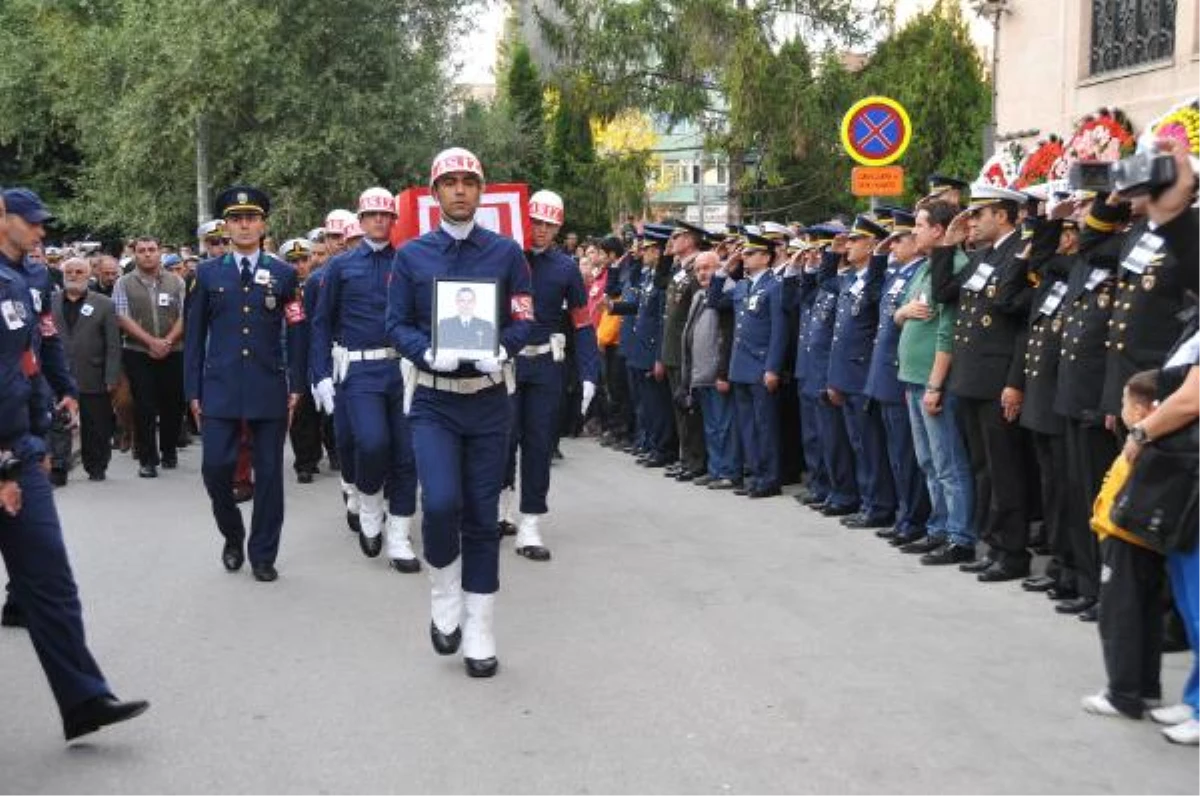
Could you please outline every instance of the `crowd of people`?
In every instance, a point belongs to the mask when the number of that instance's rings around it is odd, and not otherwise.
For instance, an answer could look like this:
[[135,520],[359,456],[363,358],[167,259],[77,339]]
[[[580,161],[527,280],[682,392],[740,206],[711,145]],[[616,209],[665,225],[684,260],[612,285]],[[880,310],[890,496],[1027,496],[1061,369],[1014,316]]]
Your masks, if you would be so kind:
[[[232,186],[217,197],[217,219],[200,227],[201,252],[138,236],[121,261],[85,247],[41,248],[50,211],[25,188],[4,191],[8,220],[0,226],[0,281],[8,291],[5,375],[22,388],[3,397],[11,414],[0,444],[22,466],[0,467],[5,528],[38,521],[55,548],[52,556],[0,534],[12,583],[2,622],[27,625],[62,707],[68,739],[138,714],[148,705],[115,701],[86,650],[75,592],[42,467],[62,486],[71,467],[70,428],[79,417],[82,466],[92,480],[104,480],[112,449],[131,444],[141,478],[178,467],[178,449],[200,434],[203,478],[222,543],[220,561],[233,574],[248,560],[255,580],[274,582],[284,516],[283,448],[290,435],[297,482],[312,483],[323,458],[338,475],[347,518],[364,554],[408,575],[423,569],[411,540],[420,492],[422,550],[430,581],[430,640],[438,655],[462,654],[468,676],[492,677],[499,669],[493,627],[501,538],[513,534],[516,553],[536,563],[552,559],[543,528],[558,437],[582,432],[681,483],[755,500],[780,497],[783,486],[802,482],[800,505],[876,536],[930,567],[954,566],[986,583],[1020,580],[1023,590],[1049,595],[1058,613],[1099,622],[1108,686],[1082,703],[1090,714],[1156,719],[1171,742],[1195,744],[1199,736],[1195,661],[1181,705],[1160,706],[1165,581],[1193,652],[1197,633],[1196,470],[1197,365],[1195,177],[1185,148],[1163,144],[1179,179],[1150,193],[1023,190],[935,175],[920,202],[806,225],[766,222],[715,231],[681,221],[642,224],[583,244],[562,233],[567,210],[558,194],[544,189],[530,197],[527,250],[475,222],[485,184],[483,164],[466,149],[446,149],[432,163],[429,186],[441,215],[434,229],[395,247],[396,198],[383,187],[364,190],[355,211],[332,210],[319,227],[273,246],[266,231],[271,198],[256,186]],[[1049,554],[1044,572],[1031,569],[1034,552]],[[254,499],[249,528],[236,503]],[[32,573],[56,572],[52,589]]]

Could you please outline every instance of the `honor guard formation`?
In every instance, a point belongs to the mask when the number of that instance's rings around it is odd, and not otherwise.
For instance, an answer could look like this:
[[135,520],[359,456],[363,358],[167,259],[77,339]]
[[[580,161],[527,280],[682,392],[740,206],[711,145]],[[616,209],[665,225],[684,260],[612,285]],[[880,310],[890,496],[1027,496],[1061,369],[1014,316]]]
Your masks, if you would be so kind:
[[[114,450],[131,452],[141,478],[175,477],[181,449],[198,442],[214,528],[214,566],[275,582],[285,523],[285,446],[290,439],[296,484],[318,490],[323,461],[362,553],[384,572],[429,577],[429,642],[439,656],[459,655],[470,678],[490,678],[501,670],[495,628],[501,550],[509,536],[524,578],[555,565],[569,504],[550,515],[551,478],[562,435],[594,438],[609,463],[671,480],[666,500],[703,488],[753,503],[786,500],[798,528],[818,514],[927,567],[953,567],[987,587],[1011,581],[1064,617],[1097,624],[1107,684],[1081,701],[1083,710],[1100,716],[1154,719],[1173,743],[1197,744],[1197,420],[1198,416],[1196,147],[1152,125],[1092,182],[1079,171],[1016,183],[933,175],[921,201],[802,223],[768,219],[718,230],[680,220],[647,220],[582,243],[565,229],[571,210],[556,191],[531,185],[525,248],[484,224],[485,168],[477,154],[453,147],[434,156],[427,181],[435,215],[424,234],[402,234],[399,198],[381,186],[361,191],[355,211],[332,209],[318,227],[272,245],[270,195],[261,187],[234,184],[216,197],[216,218],[198,228],[199,247],[169,247],[149,234],[130,240],[122,262],[92,247],[42,248],[51,212],[28,188],[4,189],[0,223],[0,306],[4,317],[0,433],[0,546],[10,577],[2,624],[27,628],[58,703],[68,740],[142,713],[149,703],[117,700],[85,645],[81,609],[53,500],[77,459],[90,480],[103,481]],[[1161,654],[1180,645],[1193,651],[1191,674],[1179,703],[1160,687]]]

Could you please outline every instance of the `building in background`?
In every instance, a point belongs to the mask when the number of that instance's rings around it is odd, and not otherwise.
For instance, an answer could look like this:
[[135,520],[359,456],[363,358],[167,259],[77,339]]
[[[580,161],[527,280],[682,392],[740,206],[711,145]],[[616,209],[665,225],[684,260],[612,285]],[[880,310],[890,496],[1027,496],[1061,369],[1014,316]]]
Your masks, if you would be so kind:
[[724,153],[704,152],[704,134],[697,126],[684,123],[669,132],[657,130],[655,145],[652,149],[652,161],[648,192],[647,217],[654,219],[676,218],[699,224],[718,225],[727,222],[729,177],[728,158]]

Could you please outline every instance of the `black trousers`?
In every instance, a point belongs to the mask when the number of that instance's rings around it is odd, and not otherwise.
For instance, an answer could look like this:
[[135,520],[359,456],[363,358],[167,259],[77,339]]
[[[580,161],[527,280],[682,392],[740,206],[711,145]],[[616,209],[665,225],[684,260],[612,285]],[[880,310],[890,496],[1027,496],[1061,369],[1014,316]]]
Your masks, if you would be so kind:
[[330,415],[320,414],[321,439],[332,468],[337,469],[336,463],[340,466],[338,459],[337,445],[334,416]]
[[684,411],[674,399],[682,383],[681,367],[666,367],[668,382],[672,398],[672,407],[675,427],[679,442],[680,460],[684,470],[700,473],[706,470],[707,460],[707,452],[704,439],[703,420],[698,408],[694,411]]
[[1119,450],[1117,437],[1103,427],[1103,417],[1098,417],[1095,423],[1072,418],[1067,419],[1065,442],[1067,450],[1067,528],[1066,539],[1071,551],[1071,569],[1074,587],[1081,595],[1094,597],[1098,595],[1100,569],[1096,536],[1091,532],[1090,523],[1093,502],[1101,487],[1105,475]]
[[113,409],[108,393],[84,393],[79,396],[80,413],[81,462],[85,471],[91,474],[105,472],[111,459],[111,438],[113,431]]
[[1145,708],[1144,700],[1159,699],[1162,694],[1160,676],[1163,629],[1162,594],[1164,563],[1163,556],[1115,537],[1108,537],[1099,544],[1105,573],[1100,590],[1098,625],[1108,682],[1108,699],[1121,713],[1140,718]]
[[302,393],[296,407],[289,432],[290,439],[294,455],[294,468],[297,473],[306,472],[316,472],[322,455],[322,420],[310,393],[306,391]]
[[779,443],[780,453],[780,482],[784,485],[799,483],[803,469],[803,451],[801,443],[802,436],[800,415],[796,408],[799,402],[799,394],[798,385],[794,377],[788,377],[781,384],[779,391],[780,398],[778,403],[780,414],[779,425],[781,438]]
[[1054,558],[1046,573],[1055,578],[1061,586],[1073,586],[1073,557],[1068,535],[1067,502],[1067,448],[1065,435],[1049,435],[1032,431],[1031,436],[1037,463],[1037,473],[1040,479],[1040,485],[1043,525],[1048,543],[1053,552]]
[[634,407],[630,397],[629,376],[625,358],[621,354],[616,344],[603,349],[607,416],[607,430],[620,437],[631,437],[635,431]]
[[[163,458],[175,458],[182,416],[178,410],[183,398],[183,356],[181,352],[173,352],[163,359],[154,359],[144,352],[127,349],[123,352],[123,363],[130,382],[134,403],[137,434],[137,454],[140,464],[157,466]],[[154,445],[157,425],[158,446]]]
[[1028,551],[1028,504],[1029,496],[1027,467],[1032,458],[1028,453],[1027,431],[1015,423],[1005,422],[998,397],[988,400],[959,397],[960,411],[959,415],[969,454],[976,492],[973,521],[981,539],[989,545],[991,557],[1005,566],[1018,567],[1028,566],[1030,555]]

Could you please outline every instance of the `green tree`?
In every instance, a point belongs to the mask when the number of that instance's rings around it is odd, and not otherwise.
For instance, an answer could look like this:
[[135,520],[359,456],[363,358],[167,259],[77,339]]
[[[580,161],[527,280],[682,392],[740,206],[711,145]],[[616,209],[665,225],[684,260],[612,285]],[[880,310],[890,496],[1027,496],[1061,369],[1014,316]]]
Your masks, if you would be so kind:
[[589,117],[570,96],[559,96],[552,118],[546,160],[547,186],[562,194],[571,228],[594,234],[608,229],[609,208],[608,198],[603,190],[598,189],[603,171],[597,159]]
[[539,77],[528,48],[523,44],[518,44],[513,50],[504,85],[507,101],[505,109],[512,120],[519,134],[517,141],[521,145],[516,153],[527,181],[536,185],[543,181],[543,150],[546,139],[543,100],[544,87]]

